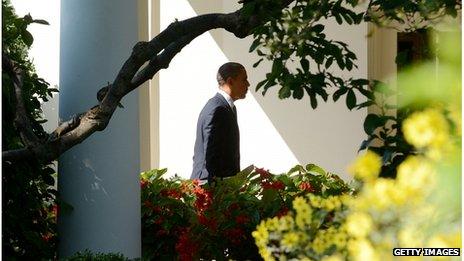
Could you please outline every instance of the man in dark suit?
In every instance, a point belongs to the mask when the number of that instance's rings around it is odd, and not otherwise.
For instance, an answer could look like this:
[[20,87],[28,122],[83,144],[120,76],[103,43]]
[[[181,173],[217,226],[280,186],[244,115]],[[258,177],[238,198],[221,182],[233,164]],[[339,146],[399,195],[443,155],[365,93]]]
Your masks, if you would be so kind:
[[237,122],[237,116],[234,101],[245,98],[249,85],[245,68],[241,64],[233,62],[228,62],[220,67],[217,74],[217,79],[219,86],[218,93],[206,103],[199,116],[197,124],[197,129],[193,160],[193,171],[190,179],[200,179],[200,184],[211,183],[215,177],[223,178],[236,175],[240,170],[239,128]]

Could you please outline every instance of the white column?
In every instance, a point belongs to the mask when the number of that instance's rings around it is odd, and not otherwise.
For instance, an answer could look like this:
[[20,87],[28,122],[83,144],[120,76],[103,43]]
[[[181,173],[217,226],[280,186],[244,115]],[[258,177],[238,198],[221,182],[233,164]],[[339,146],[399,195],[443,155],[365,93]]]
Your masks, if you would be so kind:
[[[140,191],[139,178],[140,162],[138,92],[136,91],[123,98],[124,109],[117,109],[106,129],[102,132],[94,133],[91,137],[62,155],[59,160],[59,191],[63,200],[72,205],[74,209],[68,212],[61,208],[59,219],[59,256],[65,257],[85,249],[97,252],[119,252],[130,258],[141,257],[140,204]],[[74,114],[84,111],[97,104],[96,93],[100,88],[113,81],[122,64],[129,55],[138,38],[137,1],[117,0],[61,0],[61,7],[60,97],[60,119],[67,119]]]

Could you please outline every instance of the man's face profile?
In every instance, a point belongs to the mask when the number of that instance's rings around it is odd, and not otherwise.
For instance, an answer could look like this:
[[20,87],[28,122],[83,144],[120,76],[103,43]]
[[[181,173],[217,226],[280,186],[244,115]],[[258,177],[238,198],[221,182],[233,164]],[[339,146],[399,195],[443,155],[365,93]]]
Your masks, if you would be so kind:
[[234,100],[243,99],[244,99],[248,90],[248,86],[250,85],[247,78],[247,74],[245,69],[241,69],[237,76],[235,77],[230,77],[228,80],[231,89],[232,95],[231,95]]

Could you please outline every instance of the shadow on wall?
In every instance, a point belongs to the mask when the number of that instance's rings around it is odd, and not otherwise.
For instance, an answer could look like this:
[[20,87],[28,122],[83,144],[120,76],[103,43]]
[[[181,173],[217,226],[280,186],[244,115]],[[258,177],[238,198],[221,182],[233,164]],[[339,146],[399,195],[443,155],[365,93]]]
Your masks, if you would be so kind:
[[[326,104],[320,99],[318,109],[314,110],[310,107],[309,99],[305,97],[301,100],[279,100],[277,96],[278,86],[268,91],[266,97],[262,96],[261,92],[255,92],[255,87],[257,83],[265,78],[265,74],[270,71],[272,63],[266,61],[262,62],[258,68],[253,68],[252,64],[258,60],[257,55],[247,52],[253,38],[237,39],[231,34],[223,30],[212,30],[210,33],[219,47],[230,61],[239,61],[247,68],[249,79],[251,85],[249,94],[253,95],[264,112],[293,154],[301,164],[314,163],[319,165],[332,172],[339,174],[345,179],[350,179],[346,172],[346,167],[356,155],[359,146],[365,136],[362,126],[364,117],[367,113],[366,109],[357,111],[348,111],[342,98],[337,104],[330,101]],[[353,26],[342,26],[329,21],[325,22],[328,37],[347,42],[357,56],[359,69],[350,73],[352,77],[360,77],[367,78],[367,25]],[[217,1],[208,4],[195,0],[188,1],[197,14],[201,14],[213,12],[222,12],[226,13],[236,11],[240,6],[234,1]],[[357,98],[362,101],[361,97]]]

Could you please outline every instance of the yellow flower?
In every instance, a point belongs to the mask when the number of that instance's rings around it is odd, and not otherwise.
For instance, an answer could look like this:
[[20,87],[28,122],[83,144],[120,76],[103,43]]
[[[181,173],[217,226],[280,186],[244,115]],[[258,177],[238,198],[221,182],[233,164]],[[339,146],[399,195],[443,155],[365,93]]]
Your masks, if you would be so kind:
[[373,224],[371,217],[367,214],[362,212],[357,212],[350,214],[347,218],[346,225],[348,233],[355,237],[361,238],[367,236],[370,232],[372,228]]
[[322,198],[313,194],[308,194],[309,202],[312,204],[310,205],[316,208],[320,208],[322,204]]
[[286,230],[290,230],[294,229],[294,219],[289,215],[288,215],[281,217],[279,220],[279,224],[278,231],[281,232]]
[[289,233],[285,233],[281,241],[281,244],[285,247],[291,249],[292,249],[298,245],[300,238],[298,233],[294,232],[287,232]]
[[424,148],[430,146],[435,147],[439,147],[446,143],[448,139],[449,133],[449,128],[448,123],[444,117],[441,112],[435,109],[427,109],[420,112],[416,112],[412,114],[404,121],[403,126],[403,130],[404,136],[407,142],[418,148]]
[[461,246],[462,241],[461,237],[461,233],[462,232],[458,231],[457,232],[450,234],[440,234],[436,235],[429,240],[427,245],[428,247],[441,248],[460,248]]
[[267,219],[267,220],[265,225],[268,230],[271,231],[275,231],[279,229],[279,221],[278,217],[273,217],[275,218]]
[[300,229],[304,229],[306,225],[307,225],[311,224],[312,218],[312,211],[310,206],[303,197],[296,197],[294,201],[293,202],[293,206],[296,211],[296,214],[295,221],[297,225]]
[[359,239],[361,240],[354,240],[350,241],[348,247],[349,253],[353,260],[359,261],[363,261],[367,260],[372,261],[380,260],[378,255],[372,245],[369,241],[364,239]]
[[394,180],[389,179],[379,178],[374,182],[366,184],[362,192],[361,196],[355,204],[361,209],[369,209],[384,210],[390,207],[397,205],[401,205],[408,201],[407,195],[405,191],[400,187],[397,184]]
[[349,172],[355,176],[355,177],[366,181],[375,179],[378,175],[380,171],[381,165],[381,159],[377,154],[373,152],[368,150],[367,152],[358,157],[352,165],[348,169]]
[[400,186],[402,186],[408,193],[411,196],[423,195],[426,192],[430,191],[430,187],[434,186],[434,179],[435,173],[433,167],[425,158],[414,156],[409,156],[398,168],[398,173],[397,180]]
[[343,256],[337,255],[331,255],[333,256],[325,257],[321,260],[324,261],[340,261],[345,260],[341,257]]
[[420,247],[423,245],[422,240],[422,235],[421,231],[414,227],[409,226],[405,228],[404,228],[398,232],[398,236],[399,242],[401,247],[410,248],[416,247]]
[[461,109],[459,105],[453,103],[449,105],[448,109],[450,113],[449,115],[456,127],[455,134],[456,135],[460,137],[462,132],[462,122]]
[[255,239],[256,243],[258,246],[259,247],[264,247],[267,245],[269,237],[269,233],[266,227],[266,223],[267,222],[263,221],[257,226],[257,230],[253,231],[252,234],[252,235]]

